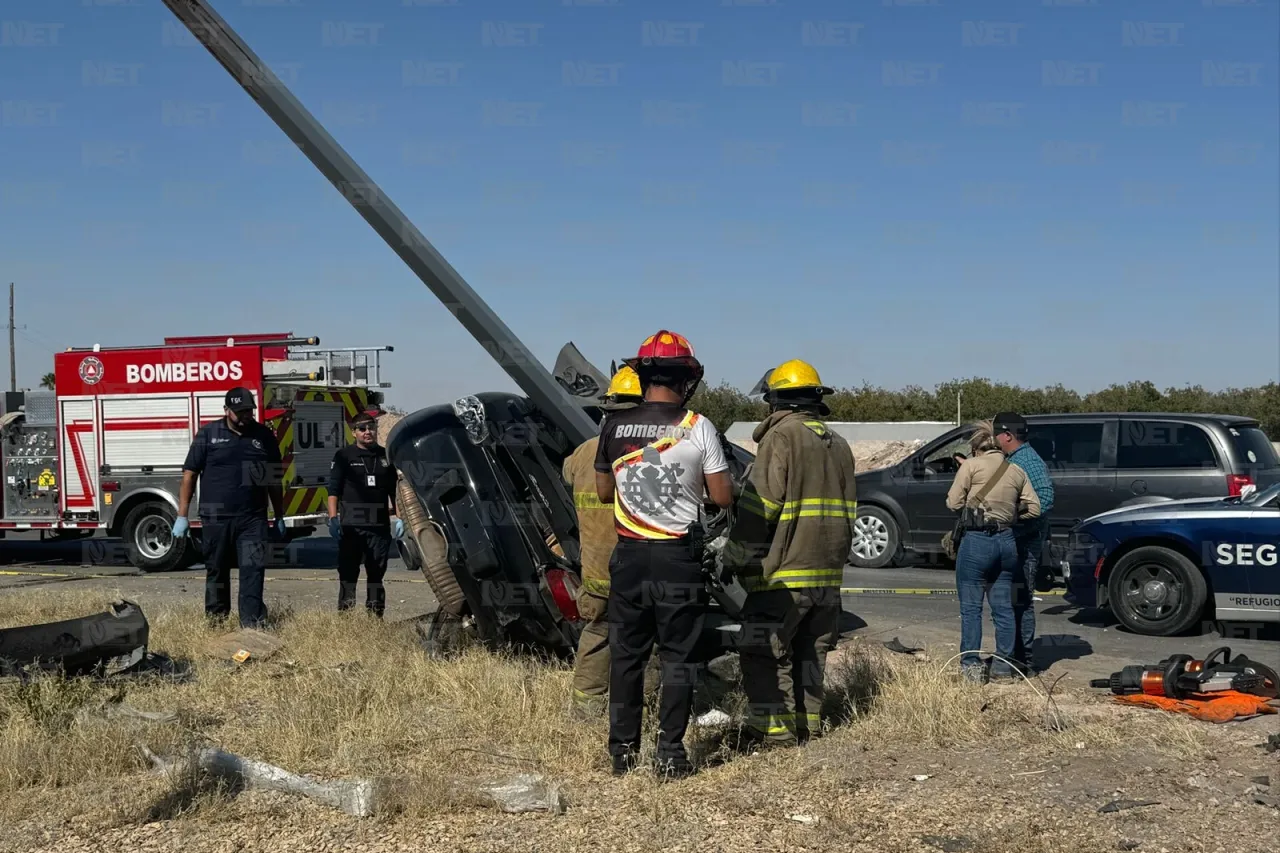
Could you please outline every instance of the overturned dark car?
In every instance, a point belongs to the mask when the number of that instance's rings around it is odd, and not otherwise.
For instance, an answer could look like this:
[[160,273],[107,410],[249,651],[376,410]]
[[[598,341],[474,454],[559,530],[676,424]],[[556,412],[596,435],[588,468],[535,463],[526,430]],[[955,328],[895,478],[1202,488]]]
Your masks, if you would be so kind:
[[[387,439],[388,458],[400,473],[397,503],[407,531],[399,546],[407,567],[422,570],[438,601],[437,622],[448,622],[490,646],[517,646],[567,658],[576,651],[581,624],[575,600],[580,579],[578,529],[572,491],[561,475],[563,463],[575,448],[567,436],[526,397],[495,391],[416,411],[396,424]],[[555,376],[598,424],[602,412],[594,404],[608,382],[569,345],[561,354]],[[741,589],[727,589],[708,576],[711,605],[706,640],[709,652],[731,648],[739,626],[734,620]],[[735,482],[744,481],[754,456],[723,439]],[[722,532],[729,518],[710,506],[703,525],[709,539]]]

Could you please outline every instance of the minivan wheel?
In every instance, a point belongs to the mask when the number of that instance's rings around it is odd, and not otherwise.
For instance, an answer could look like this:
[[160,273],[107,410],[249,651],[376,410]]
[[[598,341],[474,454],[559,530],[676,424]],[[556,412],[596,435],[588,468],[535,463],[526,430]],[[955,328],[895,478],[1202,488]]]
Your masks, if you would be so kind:
[[1179,634],[1191,628],[1202,616],[1207,599],[1207,584],[1201,571],[1189,558],[1174,550],[1159,546],[1138,547],[1122,557],[1113,569],[1108,582],[1110,608],[1123,626],[1136,633],[1157,636],[1169,636]]
[[890,514],[877,505],[857,506],[849,560],[852,565],[862,568],[881,568],[891,565],[898,555],[901,540],[898,525]]

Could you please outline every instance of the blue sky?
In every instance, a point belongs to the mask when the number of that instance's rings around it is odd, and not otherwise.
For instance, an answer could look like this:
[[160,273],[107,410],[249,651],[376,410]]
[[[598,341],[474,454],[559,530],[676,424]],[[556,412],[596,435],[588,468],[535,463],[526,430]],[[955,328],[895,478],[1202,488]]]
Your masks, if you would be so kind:
[[[1280,379],[1279,188],[1276,0],[969,0],[717,0],[592,2],[588,0],[215,0],[214,6],[546,364],[568,339],[605,368],[661,326],[689,336],[714,380],[748,388],[767,367],[796,356],[814,361],[828,384],[926,385],[974,374],[1032,386],[1060,382],[1084,391],[1142,377],[1166,385],[1242,386]],[[164,335],[289,330],[338,346],[390,345],[391,401],[410,409],[511,382],[217,63],[157,0],[6,0],[1,10],[0,278],[17,282],[19,385],[34,385],[64,345],[157,343]]]

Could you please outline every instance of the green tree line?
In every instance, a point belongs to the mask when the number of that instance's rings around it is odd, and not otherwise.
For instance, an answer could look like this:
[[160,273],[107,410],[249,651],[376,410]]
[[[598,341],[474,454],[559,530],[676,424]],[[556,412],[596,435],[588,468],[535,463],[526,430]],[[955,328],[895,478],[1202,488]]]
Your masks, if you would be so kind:
[[[958,393],[961,419],[966,422],[992,416],[1000,411],[1016,411],[1025,415],[1082,412],[1172,412],[1235,415],[1256,418],[1271,439],[1280,441],[1280,385],[1274,382],[1262,386],[1211,391],[1197,385],[1161,390],[1147,380],[1114,385],[1085,395],[1060,385],[1028,389],[979,377],[941,383],[931,390],[916,385],[895,391],[865,384],[860,387],[840,389],[827,400],[833,421],[956,421]],[[698,391],[689,407],[711,418],[721,432],[737,421],[760,421],[767,413],[767,406],[726,383]]]

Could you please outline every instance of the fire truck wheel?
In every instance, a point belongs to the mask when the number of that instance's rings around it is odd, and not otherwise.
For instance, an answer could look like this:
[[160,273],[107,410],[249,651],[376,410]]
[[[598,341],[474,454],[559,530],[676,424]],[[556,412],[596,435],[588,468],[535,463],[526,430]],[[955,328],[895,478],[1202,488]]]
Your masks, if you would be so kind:
[[131,510],[122,527],[122,538],[127,548],[131,564],[143,572],[169,571],[182,567],[188,551],[195,547],[191,536],[175,539],[172,535],[172,528],[176,515],[171,506],[163,502],[156,501],[140,504]]

